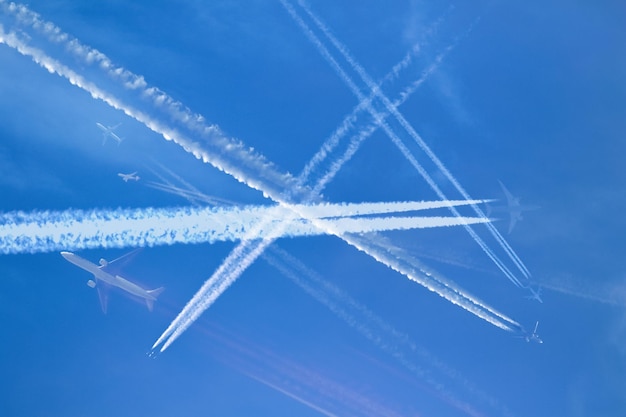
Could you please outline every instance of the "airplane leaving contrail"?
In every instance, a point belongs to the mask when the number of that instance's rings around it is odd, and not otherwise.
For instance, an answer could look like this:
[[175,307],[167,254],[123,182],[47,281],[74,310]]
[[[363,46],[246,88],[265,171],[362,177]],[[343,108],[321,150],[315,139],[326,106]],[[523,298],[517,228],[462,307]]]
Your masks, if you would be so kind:
[[[200,208],[194,207],[103,210],[70,210],[59,212],[17,212],[0,214],[0,254],[37,253],[62,250],[71,251],[101,247],[114,248],[183,244],[213,243],[219,241],[234,241],[246,238],[265,239],[264,228],[260,229],[258,235],[250,233],[262,222],[271,219],[269,224],[282,223],[290,211],[279,206],[254,206],[238,208]],[[486,220],[477,218],[429,217],[380,217],[384,215],[443,207],[444,202],[430,202],[368,203],[309,206],[301,209],[309,215],[329,222],[345,233],[366,233],[374,231],[450,226],[459,225],[465,222],[482,222]],[[284,225],[282,237],[312,236],[325,233],[304,219],[296,219]],[[469,204],[465,202],[455,202],[459,204]],[[358,217],[374,215],[378,217]]]
[[[143,78],[119,67],[115,67],[105,55],[81,44],[49,22],[42,22],[38,16],[23,6],[7,5],[4,0],[0,0],[5,12],[15,14],[16,8],[20,15],[19,24],[26,24],[37,30],[42,31],[53,42],[66,44],[68,50],[84,60],[86,64],[97,63],[102,70],[113,79],[122,83],[125,88],[136,91],[139,97],[151,99],[155,110],[165,111],[169,119],[182,123],[182,127],[208,140],[203,146],[190,140],[178,129],[172,128],[123,102],[92,83],[87,81],[73,70],[48,56],[42,50],[29,46],[13,32],[0,34],[0,42],[15,49],[49,71],[68,79],[72,84],[90,93],[93,98],[102,100],[114,108],[122,111],[169,141],[173,141],[195,157],[223,171],[254,189],[262,191],[264,195],[285,206],[289,204],[279,190],[287,190],[291,199],[307,201],[300,196],[307,195],[307,188],[297,183],[291,175],[279,173],[272,164],[260,155],[245,147],[242,143],[224,135],[216,125],[206,125],[203,117],[192,113],[180,103],[175,101],[156,88],[148,87]],[[339,236],[345,241],[396,271],[417,282],[451,302],[471,312],[475,312],[463,304],[465,300],[461,297],[451,296],[430,277],[411,265],[399,265],[391,254],[393,248],[376,249],[376,253],[370,253],[366,243],[374,243],[371,239],[361,237],[361,241],[357,242],[345,236]],[[241,265],[229,271],[229,280],[234,279],[246,269]],[[227,271],[225,267],[219,269],[214,276]],[[203,309],[194,307],[194,317]],[[181,312],[180,318],[189,314]],[[234,253],[233,258],[237,259],[238,254]],[[197,295],[206,289],[205,285]],[[249,258],[250,262],[255,258]]]
[[[455,187],[465,199],[472,199],[456,179],[426,144],[421,137],[398,111],[364,70],[348,52],[344,45],[339,42],[329,30],[310,9],[304,1],[299,0],[298,3],[335,47],[359,75],[369,88],[382,102],[388,112],[392,114],[409,135],[413,138],[430,159]],[[365,100],[360,90],[332,56],[328,50],[306,24],[287,0],[280,0],[291,16],[301,28],[305,34],[340,77],[361,102]],[[446,200],[447,198],[427,172],[420,165],[407,146],[382,120],[382,115],[370,105],[366,108],[378,122],[392,141],[422,176],[441,199]],[[471,228],[467,225],[466,230],[489,257],[516,286],[522,286],[517,278]],[[496,228],[492,225],[489,229],[494,237],[524,275],[528,279],[530,275],[528,270]],[[479,206],[473,206],[474,211],[481,217],[486,217]],[[452,213],[457,215],[456,210],[451,209]]]

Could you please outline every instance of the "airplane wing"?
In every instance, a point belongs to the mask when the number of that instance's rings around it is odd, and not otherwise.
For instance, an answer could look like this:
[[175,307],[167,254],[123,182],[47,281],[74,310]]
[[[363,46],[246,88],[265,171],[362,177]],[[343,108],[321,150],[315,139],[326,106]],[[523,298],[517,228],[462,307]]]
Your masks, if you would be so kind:
[[510,234],[515,226],[516,223],[519,217],[518,213],[514,212],[510,212],[510,220],[509,225],[508,234]]
[[507,204],[508,206],[512,206],[516,204],[515,198],[503,184],[502,182],[498,180],[499,183],[503,192],[504,193],[507,200]]
[[104,314],[108,313],[107,312],[108,298],[109,287],[108,284],[105,283],[99,280],[96,286],[96,287],[98,294],[101,307]]
[[102,267],[102,270],[113,275],[118,275],[123,267],[129,263],[139,252],[144,249],[140,247],[113,260],[108,262],[106,266]]
[[537,321],[535,326],[534,329],[533,334],[536,335],[538,327],[539,322]]

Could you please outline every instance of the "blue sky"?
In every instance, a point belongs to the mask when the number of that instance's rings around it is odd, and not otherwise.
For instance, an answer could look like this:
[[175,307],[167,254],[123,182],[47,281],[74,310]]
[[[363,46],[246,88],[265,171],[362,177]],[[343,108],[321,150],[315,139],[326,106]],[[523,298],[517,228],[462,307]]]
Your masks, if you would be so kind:
[[[375,81],[379,81],[412,50],[411,61],[381,87],[392,102],[415,80],[424,80],[398,109],[472,198],[504,198],[498,180],[525,203],[542,207],[526,214],[509,236],[506,219],[495,224],[542,288],[543,305],[524,298],[529,292],[514,286],[462,228],[386,232],[375,238],[401,248],[406,259],[419,259],[429,268],[528,328],[538,319],[543,345],[527,343],[439,297],[333,236],[278,240],[277,245],[295,262],[290,264],[319,297],[312,296],[264,258],[258,260],[167,350],[152,361],[145,353],[192,296],[235,247],[234,243],[148,247],[124,270],[124,275],[148,288],[167,287],[150,314],[140,300],[113,292],[107,315],[102,315],[95,291],[84,284],[90,277],[55,253],[1,255],[0,264],[0,320],[5,334],[0,349],[0,414],[17,416],[248,415],[621,416],[626,409],[626,285],[624,274],[623,165],[625,121],[626,11],[619,2],[479,2],[371,1],[354,2],[312,1],[309,6]],[[272,163],[275,172],[297,174],[359,101],[279,2],[126,2],[71,2],[29,1],[28,9],[178,101]],[[271,204],[262,194],[198,159],[150,129],[2,43],[0,51],[0,212],[188,206],[184,198],[145,186],[164,176],[181,187],[178,176],[206,195],[242,204]],[[328,202],[437,200],[435,193],[380,129],[368,138],[321,193]],[[3,11],[0,24],[104,90],[164,125],[193,131],[115,80]],[[423,152],[416,157],[448,197],[462,197]],[[317,29],[317,35],[363,92],[369,94],[357,73]],[[119,145],[103,142],[95,122],[120,126],[115,132],[126,139]],[[80,251],[87,260],[114,259],[130,249],[99,249]],[[483,226],[475,231],[512,268],[511,261]],[[389,119],[389,126],[401,139],[413,143],[399,122]],[[138,171],[141,181],[124,183],[116,173]],[[362,112],[354,123],[354,132],[371,124],[371,117]],[[202,137],[194,138],[202,148],[218,149]],[[237,167],[246,173],[265,172],[254,165]],[[312,26],[303,8],[294,3],[295,11]]]

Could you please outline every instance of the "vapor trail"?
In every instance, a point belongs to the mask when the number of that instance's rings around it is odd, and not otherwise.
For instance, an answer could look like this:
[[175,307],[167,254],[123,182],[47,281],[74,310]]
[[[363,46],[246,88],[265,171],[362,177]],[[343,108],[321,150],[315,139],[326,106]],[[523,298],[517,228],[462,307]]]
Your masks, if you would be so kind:
[[[49,71],[68,79],[70,83],[90,93],[93,98],[100,99],[162,135],[167,140],[171,140],[202,161],[210,164],[260,192],[287,208],[291,200],[306,202],[315,199],[319,200],[319,196],[311,195],[310,190],[295,181],[291,175],[279,173],[274,166],[263,157],[246,148],[241,142],[225,136],[217,126],[207,126],[202,116],[192,114],[188,109],[155,88],[147,87],[142,77],[137,76],[122,68],[115,68],[105,55],[78,42],[49,22],[42,22],[38,16],[24,7],[0,0],[4,11],[17,16],[20,22],[46,34],[51,41],[62,43],[73,53],[87,64],[97,63],[106,74],[129,90],[137,90],[140,97],[149,99],[156,110],[163,109],[170,120],[207,140],[205,147],[188,139],[180,130],[172,128],[122,102],[112,95],[105,92],[94,84],[88,82],[76,73],[36,48],[30,47],[12,32],[6,35],[0,26],[0,43],[4,43],[26,56],[31,57],[35,62]],[[462,297],[451,295],[427,274],[408,264],[399,265],[397,260],[390,254],[394,248],[373,248],[374,240],[362,237],[358,241],[347,235],[341,236],[337,230],[327,225],[319,224],[315,225],[327,229],[358,249],[372,256],[378,261],[410,278],[455,304],[471,312]],[[229,257],[224,263],[233,265],[245,255],[247,259],[243,266],[230,271],[228,278],[231,283],[261,252],[253,248],[258,242],[244,241]],[[189,303],[173,323],[189,317],[191,310],[196,317],[204,311]],[[206,289],[204,285],[197,297]],[[280,190],[287,191],[287,195],[283,195]],[[226,276],[217,280],[224,282]],[[224,273],[224,267],[217,270]]]
[[[280,237],[293,237],[318,235],[325,233],[304,219],[285,220],[291,211],[279,206],[253,206],[241,208],[200,208],[194,207],[103,210],[71,210],[59,212],[36,212],[32,213],[14,212],[0,215],[0,254],[37,253],[64,250],[79,250],[99,247],[114,248],[183,244],[213,243],[219,241],[234,241],[246,238],[263,239],[267,237],[267,230],[275,229],[275,225],[284,223]],[[373,231],[452,226],[465,222],[484,221],[480,219],[463,219],[436,217],[353,217],[363,214],[388,214],[431,208],[426,201],[416,203],[399,203],[395,208],[376,203],[370,204],[322,205],[317,212],[315,206],[303,209],[310,215],[331,219],[325,220],[346,233],[367,233]],[[268,222],[269,229],[257,227],[264,222]],[[435,202],[434,207],[440,206],[441,202]]]
[[162,191],[181,197],[187,200],[192,204],[197,205],[201,205],[201,203],[208,204],[212,206],[225,205],[234,205],[233,203],[227,200],[205,194],[199,191],[195,191],[181,188],[173,185],[170,183],[161,183],[153,181],[146,181],[142,184],[150,188]]
[[[357,72],[368,87],[383,103],[388,112],[392,114],[409,135],[413,138],[430,159],[455,187],[465,199],[472,199],[469,195],[408,122],[386,96],[382,92],[379,87],[349,53],[346,47],[338,41],[330,31],[312,11],[303,0],[298,0],[299,4],[310,17],[338,51],[343,55],[353,69]],[[290,4],[285,0],[281,1],[292,17],[300,26],[306,35],[347,85],[362,102],[363,96],[360,90],[332,57],[326,48],[298,15]],[[416,161],[409,149],[399,138],[386,127],[382,126],[385,131],[407,159],[413,165],[442,200],[448,199],[425,170],[416,166]],[[515,277],[495,254],[468,225],[466,230],[489,257],[516,286],[521,287],[519,280]],[[530,273],[521,260],[493,225],[487,226],[490,232],[524,275],[529,279]],[[380,122],[382,116],[370,105],[368,109],[374,118]],[[479,217],[486,217],[478,205],[474,205],[473,208]],[[452,213],[458,215],[455,209],[451,209]]]
[[411,373],[427,383],[431,389],[447,402],[470,415],[477,416],[482,415],[469,404],[458,399],[447,390],[444,385],[430,376],[429,372],[410,360],[405,353],[412,352],[448,374],[455,382],[459,382],[474,395],[480,396],[482,400],[492,404],[497,404],[496,400],[478,390],[468,381],[456,372],[443,364],[422,348],[420,348],[405,335],[399,332],[377,315],[332,284],[328,282],[283,250],[273,246],[268,250],[273,254],[262,254],[265,260],[342,320],[383,351],[390,355]]

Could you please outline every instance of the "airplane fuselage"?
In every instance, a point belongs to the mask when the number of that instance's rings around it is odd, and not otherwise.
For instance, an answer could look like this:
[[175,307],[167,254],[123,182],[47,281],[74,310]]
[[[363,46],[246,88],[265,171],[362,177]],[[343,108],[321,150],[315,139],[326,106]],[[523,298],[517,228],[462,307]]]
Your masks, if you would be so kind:
[[138,285],[125,279],[118,275],[113,275],[103,270],[102,267],[95,264],[70,252],[61,252],[61,255],[67,260],[77,266],[93,274],[96,280],[100,280],[112,286],[114,286],[139,297],[149,300],[156,301],[156,297]]
[[107,137],[110,137],[119,143],[121,143],[122,139],[113,132],[113,128],[109,127],[107,127],[98,122],[96,122],[96,124],[102,131],[105,139],[105,141]]

